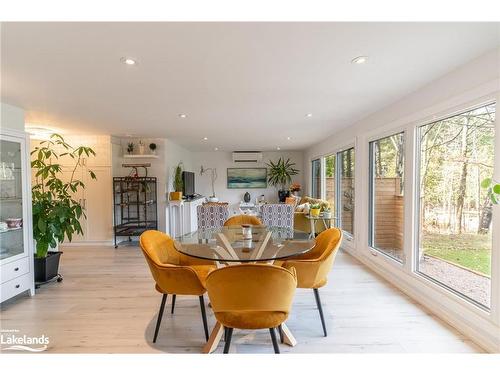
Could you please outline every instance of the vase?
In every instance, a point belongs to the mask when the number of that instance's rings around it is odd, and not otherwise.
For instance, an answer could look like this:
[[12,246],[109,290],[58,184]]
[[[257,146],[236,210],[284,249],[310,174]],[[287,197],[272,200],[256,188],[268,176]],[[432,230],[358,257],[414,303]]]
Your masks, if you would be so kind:
[[246,192],[244,195],[244,201],[245,203],[249,203],[251,199],[251,197],[249,193],[250,192]]
[[139,145],[139,154],[142,155],[144,154],[144,145],[140,144]]

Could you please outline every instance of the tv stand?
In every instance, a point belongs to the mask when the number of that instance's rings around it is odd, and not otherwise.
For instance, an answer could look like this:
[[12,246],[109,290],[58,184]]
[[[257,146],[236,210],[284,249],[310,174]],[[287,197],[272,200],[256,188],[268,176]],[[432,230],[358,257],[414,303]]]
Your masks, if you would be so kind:
[[[197,224],[197,207],[201,205],[205,202],[205,196],[198,195],[191,198],[187,198],[180,201],[175,201],[169,202],[167,209],[167,214],[169,218],[169,227],[167,230],[171,237],[177,237],[194,232],[198,229]],[[175,208],[177,205],[178,209]]]

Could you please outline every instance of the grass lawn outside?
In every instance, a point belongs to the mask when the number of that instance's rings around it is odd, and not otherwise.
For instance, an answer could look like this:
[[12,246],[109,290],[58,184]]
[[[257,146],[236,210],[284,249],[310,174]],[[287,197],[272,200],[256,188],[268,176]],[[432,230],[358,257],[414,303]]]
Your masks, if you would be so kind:
[[424,255],[429,255],[458,264],[469,269],[480,272],[489,276],[491,275],[491,234],[487,235],[467,234],[455,235],[428,233],[424,233],[422,237],[422,247],[424,251]]

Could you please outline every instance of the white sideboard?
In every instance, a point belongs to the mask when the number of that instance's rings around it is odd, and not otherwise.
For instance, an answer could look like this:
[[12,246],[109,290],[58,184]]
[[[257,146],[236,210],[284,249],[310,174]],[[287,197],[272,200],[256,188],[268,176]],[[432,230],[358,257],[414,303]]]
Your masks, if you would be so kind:
[[195,232],[198,228],[197,223],[197,207],[201,205],[206,201],[205,197],[199,197],[191,200],[171,201],[168,204],[166,213],[168,217],[169,226],[168,227],[168,232],[171,237],[179,237],[183,235]]

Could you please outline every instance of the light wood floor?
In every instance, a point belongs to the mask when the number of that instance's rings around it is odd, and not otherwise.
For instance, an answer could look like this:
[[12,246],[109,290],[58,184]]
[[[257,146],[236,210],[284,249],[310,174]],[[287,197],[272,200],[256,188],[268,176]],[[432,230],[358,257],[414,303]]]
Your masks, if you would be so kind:
[[[178,297],[175,314],[171,315],[169,298],[157,343],[152,345],[152,336],[161,297],[156,291],[145,261],[137,246],[116,248],[108,247],[66,248],[62,259],[63,282],[44,285],[33,298],[24,296],[3,304],[0,311],[2,329],[18,329],[20,334],[33,335],[46,334],[50,339],[49,352],[77,353],[141,353],[145,352],[200,353],[204,340],[198,297]],[[292,312],[287,324],[299,342],[294,348],[281,345],[281,353],[408,352],[482,352],[479,347],[366,268],[348,254],[339,253],[328,285],[320,290],[330,336],[324,338],[312,290],[297,290]],[[273,353],[268,331],[234,331],[231,352],[246,353]],[[208,308],[209,329],[215,324],[214,316]],[[222,352],[222,342],[217,351]]]

